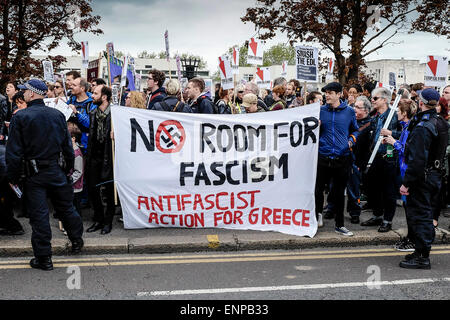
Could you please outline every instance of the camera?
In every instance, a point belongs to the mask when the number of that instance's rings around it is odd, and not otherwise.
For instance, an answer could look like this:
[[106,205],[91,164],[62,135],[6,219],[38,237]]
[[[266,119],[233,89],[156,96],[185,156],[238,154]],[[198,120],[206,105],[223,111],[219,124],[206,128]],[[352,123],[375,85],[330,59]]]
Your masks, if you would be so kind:
[[301,87],[298,87],[295,89],[295,93],[296,97],[301,97]]

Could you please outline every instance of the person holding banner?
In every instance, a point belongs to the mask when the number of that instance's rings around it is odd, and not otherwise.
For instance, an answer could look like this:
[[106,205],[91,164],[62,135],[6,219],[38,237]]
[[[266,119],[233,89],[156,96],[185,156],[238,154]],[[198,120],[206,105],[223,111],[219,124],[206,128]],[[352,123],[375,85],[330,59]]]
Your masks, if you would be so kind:
[[399,263],[400,267],[411,269],[431,269],[429,256],[435,235],[435,229],[433,225],[433,202],[440,189],[441,179],[448,139],[448,123],[441,117],[437,115],[436,109],[440,96],[436,90],[429,88],[421,91],[418,96],[420,112],[414,117],[409,126],[410,133],[406,142],[405,153],[405,162],[407,166],[400,190],[401,195],[406,195],[406,208],[407,222],[412,234],[409,235],[414,243],[416,249],[413,253],[406,256],[404,260]]
[[244,95],[244,96],[249,93],[252,93],[257,96],[258,100],[258,112],[268,111],[268,108],[264,101],[260,96],[260,91],[258,85],[255,83],[250,81],[245,84]]
[[149,93],[147,105],[147,109],[152,110],[156,102],[161,102],[166,96],[166,92],[164,87],[162,87],[165,81],[165,75],[163,72],[156,69],[152,69],[149,73],[147,81],[147,88],[149,91]]
[[231,109],[232,107],[231,102],[229,96],[229,91],[233,89],[228,90],[224,90],[221,86],[217,95],[218,100],[214,103],[217,107],[219,115],[220,114],[230,114],[232,113]]
[[355,111],[347,105],[345,101],[341,100],[343,86],[337,82],[333,82],[326,85],[322,90],[325,94],[327,103],[320,108],[320,126],[319,149],[315,194],[316,215],[319,226],[323,226],[323,222],[322,217],[325,185],[331,182],[330,195],[334,202],[335,224],[335,232],[344,236],[353,236],[353,233],[344,227],[344,192],[347,184],[352,158],[350,149],[356,142],[358,135],[358,126],[356,120]]
[[[396,210],[396,206],[399,175],[397,163],[398,151],[390,145],[385,144],[381,144],[378,150],[367,174],[367,178],[370,183],[368,186],[368,196],[370,203],[373,207],[373,216],[368,220],[361,223],[361,226],[379,226],[378,232],[389,232],[392,228],[392,221]],[[380,136],[391,136],[398,141],[401,131],[396,113],[395,112],[386,130],[383,128],[391,110],[390,105],[392,94],[389,89],[382,87],[378,87],[372,91],[372,106],[377,112],[376,116],[372,118],[369,131],[373,133],[370,138],[372,152]]]
[[[94,224],[87,229],[87,232],[94,232],[100,229],[102,235],[110,233],[112,229],[112,222],[115,211],[114,194],[113,174],[112,153],[111,124],[111,108],[112,90],[108,87],[104,85],[100,85],[95,88],[93,95],[94,103],[99,106],[89,114],[90,120],[89,137],[87,153],[87,172],[89,188],[89,197],[94,209]],[[105,199],[106,207],[106,211],[103,205],[102,194]],[[105,192],[100,192],[101,187],[105,187]]]

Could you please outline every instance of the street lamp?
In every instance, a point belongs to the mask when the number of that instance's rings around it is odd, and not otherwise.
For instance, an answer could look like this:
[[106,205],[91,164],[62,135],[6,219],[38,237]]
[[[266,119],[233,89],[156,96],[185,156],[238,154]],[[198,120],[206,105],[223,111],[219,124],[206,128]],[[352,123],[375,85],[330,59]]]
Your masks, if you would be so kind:
[[183,73],[183,77],[187,78],[189,80],[197,76],[197,71],[200,61],[200,59],[192,58],[181,58],[180,60],[182,64]]

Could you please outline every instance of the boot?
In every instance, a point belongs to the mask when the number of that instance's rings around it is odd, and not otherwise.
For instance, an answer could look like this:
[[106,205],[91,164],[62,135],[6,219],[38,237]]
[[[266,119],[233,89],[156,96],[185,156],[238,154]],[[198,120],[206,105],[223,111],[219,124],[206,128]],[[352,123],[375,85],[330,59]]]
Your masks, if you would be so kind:
[[51,256],[38,256],[40,257],[36,257],[30,260],[30,266],[33,268],[39,269],[47,271],[53,270],[53,264],[51,258]]

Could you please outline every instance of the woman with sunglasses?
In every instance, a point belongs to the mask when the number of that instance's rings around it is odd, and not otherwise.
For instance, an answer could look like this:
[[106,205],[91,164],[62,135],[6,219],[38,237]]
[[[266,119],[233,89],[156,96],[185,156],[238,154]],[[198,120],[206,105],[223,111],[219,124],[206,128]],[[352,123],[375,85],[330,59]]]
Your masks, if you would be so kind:
[[64,98],[65,100],[65,95],[63,83],[61,80],[57,80],[55,83],[54,88],[54,93],[56,98]]

